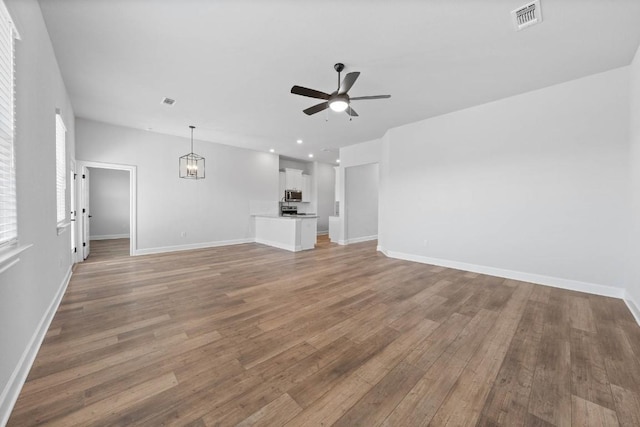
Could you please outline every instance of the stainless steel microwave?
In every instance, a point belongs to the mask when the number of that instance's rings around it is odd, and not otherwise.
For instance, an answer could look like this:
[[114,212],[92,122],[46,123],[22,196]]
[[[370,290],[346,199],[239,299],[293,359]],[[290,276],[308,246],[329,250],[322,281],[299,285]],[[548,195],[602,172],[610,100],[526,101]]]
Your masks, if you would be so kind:
[[285,194],[284,198],[285,202],[301,202],[302,200],[302,192],[298,190],[285,190]]

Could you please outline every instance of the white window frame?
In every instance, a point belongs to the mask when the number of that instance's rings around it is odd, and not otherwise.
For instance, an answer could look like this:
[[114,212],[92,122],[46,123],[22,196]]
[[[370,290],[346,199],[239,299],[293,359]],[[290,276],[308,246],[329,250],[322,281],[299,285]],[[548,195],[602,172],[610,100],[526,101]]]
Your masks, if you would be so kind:
[[15,134],[15,39],[19,39],[19,35],[4,2],[0,0],[0,137],[0,272],[9,267],[3,266],[3,262],[9,260],[9,254],[14,253],[18,242],[16,179]]
[[66,142],[66,127],[62,118],[61,112],[58,110],[56,113],[56,137],[55,135],[56,150],[56,218],[58,230],[64,229],[69,225],[66,193],[67,187]]

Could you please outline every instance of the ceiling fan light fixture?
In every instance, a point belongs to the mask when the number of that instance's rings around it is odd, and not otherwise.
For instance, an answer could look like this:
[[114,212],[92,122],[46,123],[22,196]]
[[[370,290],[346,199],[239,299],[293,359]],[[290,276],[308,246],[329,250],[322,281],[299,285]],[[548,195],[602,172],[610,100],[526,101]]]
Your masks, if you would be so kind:
[[329,102],[329,106],[333,111],[338,112],[343,112],[348,108],[349,104],[347,101],[342,98],[336,98],[330,101]]
[[347,74],[343,80],[341,80],[341,73],[345,68],[343,63],[336,63],[334,68],[338,74],[338,86],[337,90],[331,93],[324,92],[296,85],[291,88],[291,93],[302,96],[323,100],[324,101],[303,110],[303,113],[309,116],[330,109],[336,112],[346,112],[351,118],[359,115],[351,108],[350,103],[352,101],[390,98],[390,95],[378,95],[370,96],[350,97],[348,93],[360,75],[360,72],[351,72]]

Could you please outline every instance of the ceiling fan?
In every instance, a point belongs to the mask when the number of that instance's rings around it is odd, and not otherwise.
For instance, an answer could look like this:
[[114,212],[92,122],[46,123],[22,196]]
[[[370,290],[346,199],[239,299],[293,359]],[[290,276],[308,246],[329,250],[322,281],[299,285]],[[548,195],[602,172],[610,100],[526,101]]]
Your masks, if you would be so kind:
[[354,84],[361,72],[351,72],[347,74],[342,82],[340,82],[340,75],[345,66],[341,63],[335,63],[334,68],[338,73],[338,89],[330,94],[323,92],[295,85],[291,88],[291,93],[303,96],[325,100],[326,101],[303,110],[304,114],[311,115],[329,108],[337,112],[345,111],[351,116],[359,116],[353,109],[350,104],[351,101],[362,100],[381,99],[390,98],[392,95],[379,95],[371,96],[349,97],[348,92]]

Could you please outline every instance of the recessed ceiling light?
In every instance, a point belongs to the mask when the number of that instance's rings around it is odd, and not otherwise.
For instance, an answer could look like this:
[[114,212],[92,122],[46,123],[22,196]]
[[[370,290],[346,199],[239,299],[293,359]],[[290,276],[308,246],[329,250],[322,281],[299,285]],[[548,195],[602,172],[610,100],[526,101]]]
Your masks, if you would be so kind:
[[309,158],[313,158],[314,157],[313,154],[309,154],[308,156]]
[[336,159],[336,163],[340,163],[340,159]]
[[270,149],[269,150],[270,153],[274,153],[276,151],[272,148]]
[[303,142],[303,140],[302,139],[298,139],[296,142],[299,144],[302,144]]

